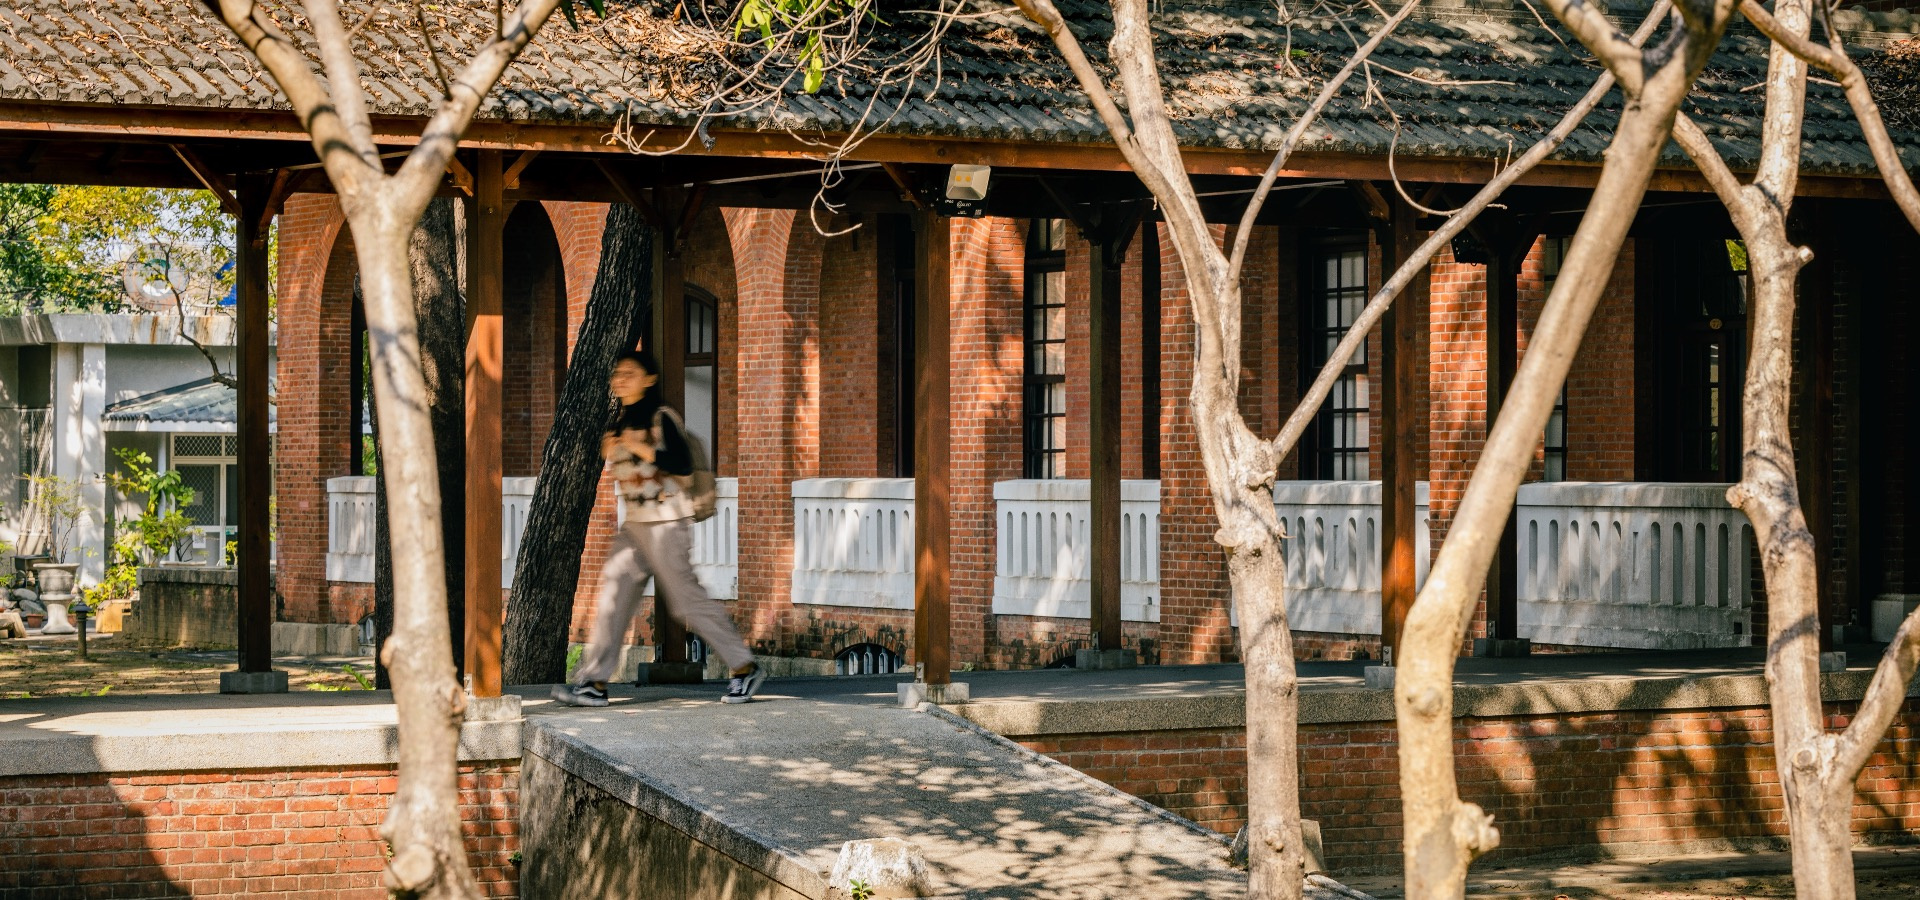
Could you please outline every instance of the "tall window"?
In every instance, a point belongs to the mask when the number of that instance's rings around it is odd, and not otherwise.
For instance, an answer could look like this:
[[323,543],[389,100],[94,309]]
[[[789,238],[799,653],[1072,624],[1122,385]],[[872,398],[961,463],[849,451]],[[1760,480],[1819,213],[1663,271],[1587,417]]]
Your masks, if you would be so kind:
[[717,418],[717,345],[718,335],[717,302],[704,291],[688,285],[685,292],[685,354],[683,367],[686,410],[683,414],[689,430],[700,437],[710,455],[717,452],[715,425]]
[[[1311,257],[1312,279],[1306,307],[1310,318],[1305,334],[1308,346],[1302,357],[1307,361],[1309,378],[1318,372],[1364,307],[1367,297],[1367,252],[1363,242],[1320,247]],[[1363,344],[1348,361],[1342,376],[1335,384],[1315,422],[1309,471],[1317,478],[1340,480],[1368,479],[1369,419],[1369,392],[1366,350]]]
[[1065,222],[1056,218],[1032,221],[1026,248],[1024,418],[1024,475],[1028,478],[1057,478],[1063,474],[1065,451],[1066,394]]
[[[1567,387],[1563,382],[1544,433],[1544,481],[1554,482],[1566,480],[1567,452]],[[1550,236],[1543,239],[1542,254],[1542,270],[1546,288],[1550,292],[1560,272],[1571,238],[1564,236]]]

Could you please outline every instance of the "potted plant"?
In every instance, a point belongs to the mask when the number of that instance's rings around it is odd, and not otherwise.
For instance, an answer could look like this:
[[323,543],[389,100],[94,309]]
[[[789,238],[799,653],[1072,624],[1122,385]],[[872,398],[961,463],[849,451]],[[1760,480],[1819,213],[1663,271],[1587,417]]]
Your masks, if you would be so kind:
[[77,630],[67,618],[67,605],[71,598],[78,563],[66,561],[72,550],[71,541],[82,510],[79,486],[74,482],[58,476],[32,475],[24,478],[28,483],[29,499],[26,505],[26,517],[31,529],[44,537],[43,553],[51,561],[34,564],[40,602],[46,606],[46,623],[42,629],[42,634],[72,634]]

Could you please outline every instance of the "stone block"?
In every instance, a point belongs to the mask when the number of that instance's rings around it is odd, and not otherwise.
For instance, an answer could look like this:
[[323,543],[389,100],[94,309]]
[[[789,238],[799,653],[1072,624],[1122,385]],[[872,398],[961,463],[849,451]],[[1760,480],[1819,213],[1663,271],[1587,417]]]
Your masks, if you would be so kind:
[[221,673],[221,694],[255,694],[288,693],[288,675],[286,671],[274,670],[263,672],[244,672],[236,670]]
[[359,656],[361,651],[360,629],[354,625],[276,622],[271,625],[272,654],[308,657],[341,656]]
[[924,898],[935,893],[929,868],[919,847],[902,839],[890,838],[851,840],[844,842],[828,880],[829,898],[851,898],[853,883],[862,881],[874,899]]
[[1871,638],[1874,642],[1889,643],[1900,625],[1916,608],[1920,608],[1920,594],[1882,594],[1875,598],[1872,607]]
[[1531,656],[1531,641],[1527,639],[1505,639],[1477,638],[1473,644],[1473,656],[1483,658],[1512,658]]
[[914,709],[924,702],[933,703],[937,705],[955,705],[968,703],[970,699],[970,687],[965,683],[931,684],[920,682],[909,682],[898,685],[898,701],[901,708]]
[[1388,666],[1369,666],[1364,668],[1365,685],[1370,689],[1377,690],[1393,690],[1395,683],[1395,668]]
[[1110,670],[1136,667],[1138,663],[1137,651],[1129,648],[1105,649],[1090,649],[1081,649],[1076,652],[1076,667],[1081,670]]
[[522,718],[522,698],[514,693],[496,697],[467,697],[464,720],[468,722],[509,722]]
[[635,685],[664,684],[699,684],[703,682],[703,665],[696,663],[645,662],[637,664]]
[[1820,652],[1819,661],[1819,671],[1824,673],[1833,672],[1844,672],[1847,668],[1847,654],[1843,651]]

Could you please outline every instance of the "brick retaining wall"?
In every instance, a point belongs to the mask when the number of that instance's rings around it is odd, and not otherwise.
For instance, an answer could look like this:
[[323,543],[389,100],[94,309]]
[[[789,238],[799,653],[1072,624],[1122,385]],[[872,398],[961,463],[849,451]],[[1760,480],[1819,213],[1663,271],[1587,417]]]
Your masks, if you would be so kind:
[[[254,896],[378,900],[387,896],[381,879],[386,845],[377,835],[396,785],[392,765],[332,769],[35,775],[0,778],[0,896],[16,900]],[[462,766],[460,779],[462,819],[469,859],[485,897],[517,897],[518,805],[519,762],[507,761]]]
[[[1631,854],[1691,847],[1746,847],[1779,842],[1787,833],[1772,747],[1770,715],[1764,707],[1708,709],[1611,711],[1580,714],[1463,718],[1455,726],[1455,749],[1462,796],[1492,812],[1503,839],[1496,856],[1517,857],[1553,851],[1584,850]],[[1246,767],[1243,727],[1019,737],[1021,744],[1225,834],[1236,831],[1245,821]],[[1401,836],[1395,728],[1391,722],[1344,722],[1301,725],[1303,815],[1321,824],[1327,863],[1337,871],[1398,868]],[[1858,779],[1853,832],[1864,842],[1895,842],[1920,832],[1920,701],[1910,701]],[[1845,727],[1856,704],[1827,703],[1829,728]]]
[[138,571],[139,598],[131,605],[118,639],[126,646],[161,649],[187,648],[204,649],[234,649],[237,641],[237,575],[234,569],[176,568],[143,568]]

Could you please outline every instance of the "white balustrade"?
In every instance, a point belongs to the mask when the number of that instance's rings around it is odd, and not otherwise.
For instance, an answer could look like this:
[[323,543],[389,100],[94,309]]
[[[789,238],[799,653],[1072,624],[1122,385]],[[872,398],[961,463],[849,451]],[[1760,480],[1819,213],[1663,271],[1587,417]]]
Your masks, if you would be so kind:
[[914,537],[914,481],[910,478],[816,478],[792,482],[794,521],[792,599],[794,603],[889,609],[913,609]]
[[738,482],[736,478],[718,478],[716,482],[717,502],[715,516],[693,525],[691,558],[696,575],[711,597],[718,599],[735,599],[738,595]]
[[1540,643],[1647,649],[1684,649],[1743,646],[1750,643],[1751,526],[1743,513],[1727,505],[1725,484],[1557,482],[1522,485],[1518,497],[1518,633]]
[[[1003,481],[995,484],[997,547],[996,574],[992,607],[995,614],[1080,618],[1090,618],[1091,592],[1090,481],[1081,479]],[[1159,481],[1128,480],[1121,482],[1121,620],[1159,622]]]
[[[1281,481],[1274,484],[1274,502],[1287,536],[1282,545],[1286,564],[1286,599],[1289,625],[1296,631],[1366,634],[1381,633],[1381,481]],[[1431,558],[1428,482],[1416,483],[1415,563],[1417,584],[1424,584]]]
[[532,477],[502,477],[503,511],[501,525],[501,585],[503,589],[511,589],[516,568],[518,551],[524,531],[537,479]]
[[376,478],[369,476],[345,476],[327,480],[329,541],[325,575],[329,581],[371,583],[374,579],[375,512],[376,506]]

